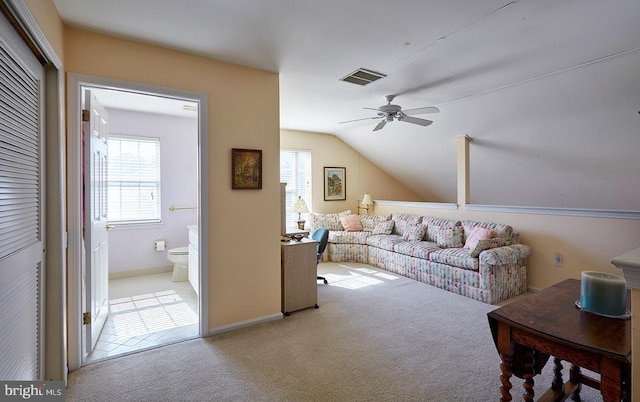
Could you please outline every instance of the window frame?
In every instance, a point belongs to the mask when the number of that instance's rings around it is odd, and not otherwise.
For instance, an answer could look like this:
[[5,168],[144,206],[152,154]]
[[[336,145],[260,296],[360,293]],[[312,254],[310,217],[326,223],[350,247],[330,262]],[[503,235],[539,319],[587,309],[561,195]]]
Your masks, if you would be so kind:
[[[108,144],[107,183],[107,220],[109,225],[126,227],[162,224],[162,202],[161,198],[162,188],[161,163],[161,141],[159,137],[128,135],[130,134],[110,134],[107,140]],[[137,183],[137,188],[147,187],[141,184],[153,183],[149,186],[156,190],[153,194],[155,209],[153,217],[144,218],[140,215],[136,218],[123,218],[121,215],[118,220],[113,218],[112,211],[113,182],[118,182],[121,189],[124,180],[112,180],[111,177],[112,172],[111,147],[110,141],[117,140],[136,141],[140,143],[150,143],[154,145],[156,149],[154,163],[156,165],[155,172],[155,180],[146,180],[130,181],[129,183]],[[120,204],[122,204],[122,198],[120,195]],[[141,159],[138,153],[139,160]]]
[[[300,195],[305,202],[310,212],[312,211],[312,198],[313,193],[312,178],[312,150],[307,149],[280,147],[280,182],[286,182],[285,193],[285,202],[286,228],[292,229],[297,228],[298,214],[292,212],[293,203]],[[292,178],[293,185],[283,178],[283,152],[292,153],[294,155],[292,163],[297,167],[290,171],[294,174]],[[299,165],[305,162],[309,165],[305,169],[306,178],[299,178]],[[309,159],[301,162],[300,155],[304,155]],[[304,188],[301,188],[300,179],[305,180]],[[301,218],[306,221],[306,214],[301,214]]]

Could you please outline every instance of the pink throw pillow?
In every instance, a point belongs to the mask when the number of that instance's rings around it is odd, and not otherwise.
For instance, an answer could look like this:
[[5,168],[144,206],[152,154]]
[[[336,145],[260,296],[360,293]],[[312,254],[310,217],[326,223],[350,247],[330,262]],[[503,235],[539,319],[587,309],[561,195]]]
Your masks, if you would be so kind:
[[480,240],[487,240],[492,238],[496,234],[492,229],[488,229],[480,227],[475,227],[471,232],[465,243],[464,248],[469,249],[475,248]]
[[351,215],[343,216],[340,217],[340,221],[343,227],[346,231],[362,231],[363,229],[362,225],[358,216],[359,215],[352,214]]

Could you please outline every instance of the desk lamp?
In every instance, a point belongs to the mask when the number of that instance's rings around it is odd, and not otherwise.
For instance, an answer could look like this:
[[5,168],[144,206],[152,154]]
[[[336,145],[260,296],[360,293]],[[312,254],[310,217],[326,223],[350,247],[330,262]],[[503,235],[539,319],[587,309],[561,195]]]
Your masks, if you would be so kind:
[[292,212],[297,213],[299,215],[297,223],[300,230],[304,230],[305,221],[301,219],[301,214],[304,213],[308,213],[309,211],[307,206],[304,200],[299,196],[298,198],[293,205]]

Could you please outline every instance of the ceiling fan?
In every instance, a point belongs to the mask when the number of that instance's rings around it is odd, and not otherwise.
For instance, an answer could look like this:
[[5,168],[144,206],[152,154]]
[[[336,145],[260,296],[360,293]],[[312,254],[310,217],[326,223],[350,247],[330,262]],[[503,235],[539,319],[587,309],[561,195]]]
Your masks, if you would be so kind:
[[433,123],[433,121],[414,117],[411,115],[434,113],[438,113],[439,109],[435,107],[426,107],[404,110],[398,105],[390,104],[397,95],[388,95],[384,97],[387,101],[387,104],[376,108],[369,108],[365,107],[364,109],[373,110],[377,111],[377,116],[367,118],[345,121],[339,123],[345,123],[373,119],[382,119],[374,128],[373,131],[377,131],[383,128],[387,123],[395,120],[423,126],[427,126]]

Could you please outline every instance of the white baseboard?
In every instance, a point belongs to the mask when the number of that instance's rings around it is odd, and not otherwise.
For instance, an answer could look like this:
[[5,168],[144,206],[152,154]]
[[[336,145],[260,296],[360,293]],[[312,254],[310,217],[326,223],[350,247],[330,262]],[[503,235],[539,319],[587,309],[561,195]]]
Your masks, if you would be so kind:
[[170,272],[173,270],[173,265],[167,265],[169,266],[154,267],[123,271],[115,272],[109,272],[109,279],[119,279],[138,276],[145,275],[161,273]]
[[220,327],[209,329],[209,333],[208,336],[212,336],[234,331],[245,328],[268,322],[283,319],[284,315],[280,312],[275,314],[274,314],[232,324]]

